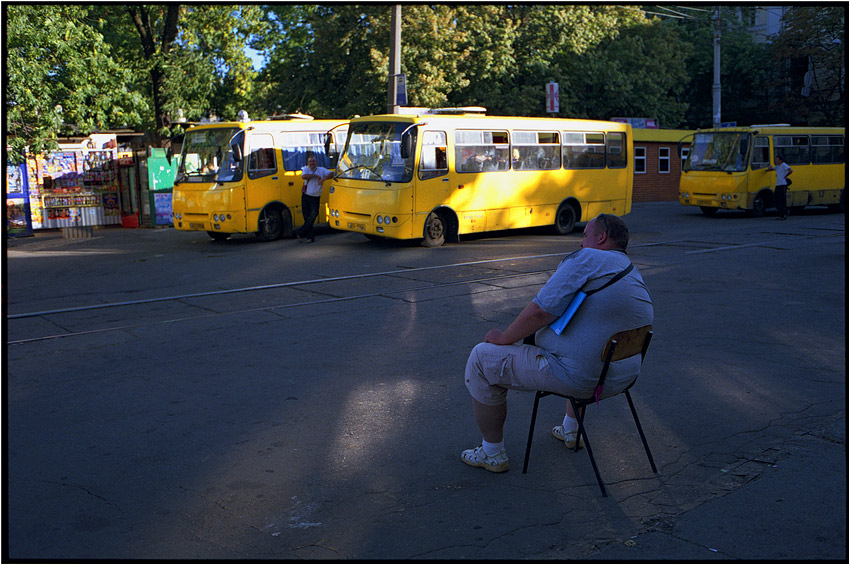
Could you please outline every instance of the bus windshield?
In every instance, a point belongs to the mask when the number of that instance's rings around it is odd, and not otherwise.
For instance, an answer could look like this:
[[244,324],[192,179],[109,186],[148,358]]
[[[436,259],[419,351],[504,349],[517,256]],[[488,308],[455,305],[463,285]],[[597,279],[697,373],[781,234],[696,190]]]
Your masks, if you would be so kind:
[[237,128],[220,128],[218,129],[206,129],[195,131],[189,130],[185,136],[181,160],[178,167],[177,178],[179,182],[201,183],[222,182],[229,182],[241,180],[242,174],[242,163],[234,160],[231,147],[234,144],[242,146],[245,134]]
[[747,167],[747,157],[750,140],[750,134],[741,132],[702,132],[694,135],[694,139],[687,159],[683,168],[684,171],[713,171],[736,172],[745,171]]
[[348,140],[337,170],[337,178],[383,181],[388,182],[408,182],[412,180],[414,166],[413,155],[402,158],[401,145],[402,134],[407,130],[409,135],[413,136],[413,147],[418,128],[409,128],[410,124],[397,122],[365,122],[351,125]]

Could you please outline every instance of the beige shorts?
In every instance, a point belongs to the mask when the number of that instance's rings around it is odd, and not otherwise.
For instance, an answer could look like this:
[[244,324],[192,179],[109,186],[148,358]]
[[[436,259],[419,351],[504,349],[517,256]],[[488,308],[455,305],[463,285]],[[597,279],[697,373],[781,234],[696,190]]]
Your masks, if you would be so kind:
[[467,362],[465,374],[465,383],[472,397],[483,405],[496,406],[506,403],[507,390],[537,391],[543,390],[565,394],[575,394],[574,389],[553,375],[549,367],[549,363],[539,347],[528,345],[496,345],[488,343],[479,343],[471,352]]

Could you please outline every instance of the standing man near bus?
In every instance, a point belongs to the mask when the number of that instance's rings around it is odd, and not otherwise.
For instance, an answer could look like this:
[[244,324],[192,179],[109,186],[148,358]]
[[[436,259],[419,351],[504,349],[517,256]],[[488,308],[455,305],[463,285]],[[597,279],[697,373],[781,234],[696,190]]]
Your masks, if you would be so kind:
[[787,177],[794,172],[789,165],[784,161],[783,155],[776,154],[775,158],[776,166],[767,168],[768,171],[776,170],[776,184],[774,194],[774,202],[779,215],[778,219],[783,220],[787,219],[789,212],[787,206],[787,188],[791,181]]
[[319,212],[320,202],[324,181],[332,177],[333,172],[323,167],[318,166],[316,155],[310,155],[307,160],[307,165],[302,168],[302,179],[304,183],[302,189],[302,214],[304,218],[304,225],[295,231],[298,241],[302,243],[311,243],[315,241],[315,235],[313,226]]
[[[490,329],[483,342],[473,348],[466,365],[465,381],[472,398],[473,414],[484,441],[479,447],[463,451],[460,457],[465,464],[495,472],[505,472],[510,467],[504,446],[503,428],[507,413],[507,393],[509,389],[529,391],[544,390],[584,398],[592,396],[603,366],[600,355],[609,338],[618,332],[651,324],[654,316],[651,298],[642,277],[634,269],[602,291],[588,295],[560,336],[549,327],[566,309],[575,293],[587,285],[586,290],[595,290],[626,269],[631,262],[626,253],[630,233],[621,218],[609,214],[601,214],[586,224],[580,250],[567,256],[532,301],[505,330]],[[639,374],[641,361],[638,355],[613,363],[610,368],[603,398],[624,390]],[[563,424],[552,429],[553,437],[574,448],[578,424],[569,403]],[[536,345],[520,344],[524,338],[533,334]]]

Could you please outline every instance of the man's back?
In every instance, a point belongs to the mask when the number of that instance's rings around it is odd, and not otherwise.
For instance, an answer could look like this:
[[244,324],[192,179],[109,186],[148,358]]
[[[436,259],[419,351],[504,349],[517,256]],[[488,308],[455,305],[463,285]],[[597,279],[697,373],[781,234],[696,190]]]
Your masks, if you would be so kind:
[[[635,269],[620,280],[601,291],[588,296],[562,334],[558,336],[547,326],[536,333],[536,344],[544,350],[552,371],[559,378],[591,396],[602,368],[601,353],[608,339],[617,332],[653,323],[654,314],[650,294],[640,274]],[[591,290],[598,288],[628,266],[630,261],[625,252],[591,249],[583,249],[569,257],[562,263],[534,300],[541,308],[554,315],[560,315],[578,289]],[[612,365],[607,378],[604,396],[619,391],[630,383],[639,372],[640,362],[638,357],[617,362]]]

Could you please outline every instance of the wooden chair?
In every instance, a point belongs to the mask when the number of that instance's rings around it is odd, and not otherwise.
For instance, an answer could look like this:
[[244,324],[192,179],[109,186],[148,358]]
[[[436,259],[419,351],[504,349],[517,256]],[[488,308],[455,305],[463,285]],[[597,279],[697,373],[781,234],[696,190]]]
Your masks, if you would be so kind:
[[[610,364],[615,361],[628,358],[640,354],[642,364],[653,334],[650,324],[642,327],[617,333],[609,339],[602,353],[603,368],[593,397],[581,399],[548,391],[537,391],[535,395],[523,468],[523,475],[527,472],[528,464],[539,402],[541,398],[551,395],[565,398],[570,402],[578,422],[578,432],[575,450],[580,449],[580,438],[583,439],[595,474],[604,498],[608,496],[594,458],[584,423],[584,411],[587,406],[599,401]],[[628,390],[636,383],[637,377],[629,386],[618,394],[625,394],[641,439],[653,472],[658,472],[632,400]]]

